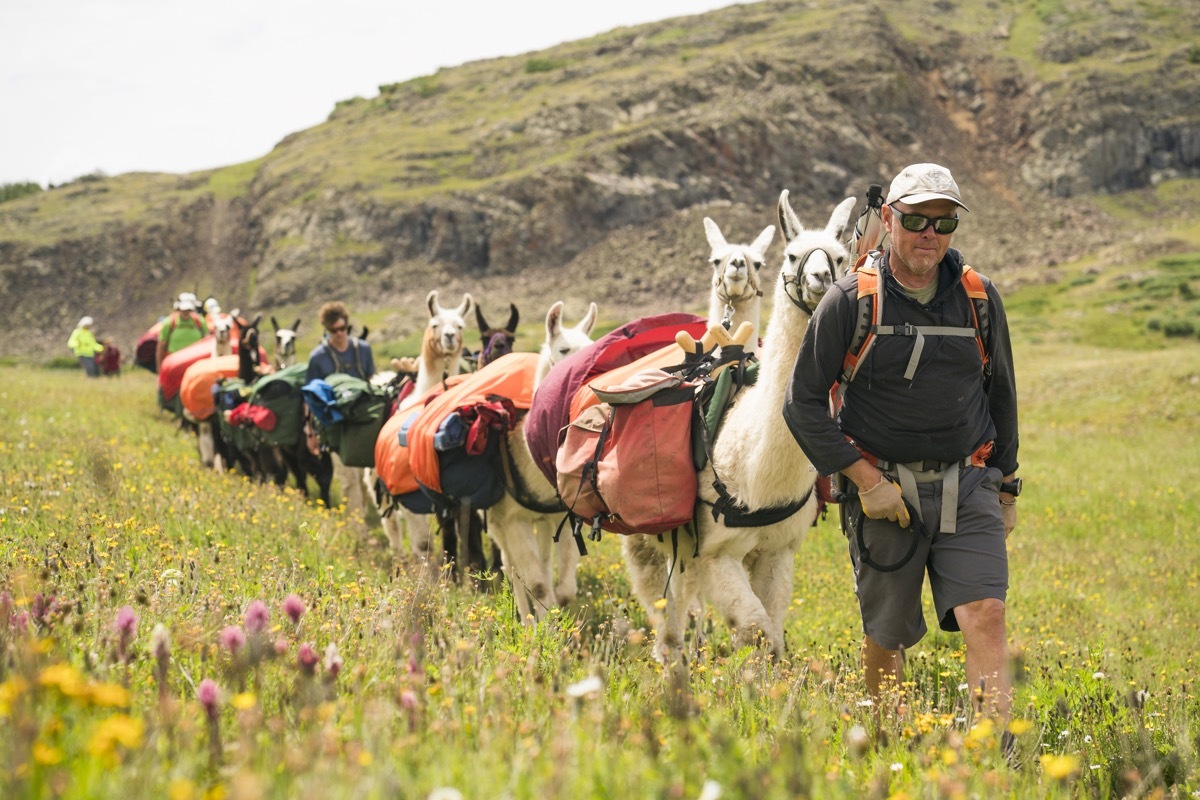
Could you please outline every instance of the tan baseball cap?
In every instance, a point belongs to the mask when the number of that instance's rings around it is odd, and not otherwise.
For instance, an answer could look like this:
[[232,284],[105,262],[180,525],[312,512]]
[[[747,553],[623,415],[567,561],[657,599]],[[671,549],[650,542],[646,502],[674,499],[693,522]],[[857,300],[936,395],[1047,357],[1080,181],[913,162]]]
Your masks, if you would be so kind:
[[941,199],[950,200],[967,212],[969,210],[962,201],[959,187],[948,169],[940,165],[929,163],[909,165],[892,180],[886,200],[886,204],[902,201],[914,205],[932,200]]

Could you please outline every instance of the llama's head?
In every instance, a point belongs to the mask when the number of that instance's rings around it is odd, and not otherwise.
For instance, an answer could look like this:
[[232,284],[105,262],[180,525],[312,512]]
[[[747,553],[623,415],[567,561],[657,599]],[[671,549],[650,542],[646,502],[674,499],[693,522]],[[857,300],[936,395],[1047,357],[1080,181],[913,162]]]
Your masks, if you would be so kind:
[[711,249],[710,262],[713,268],[712,283],[714,298],[730,309],[739,304],[763,296],[761,270],[766,262],[766,252],[774,237],[775,226],[767,226],[751,245],[729,244],[718,226],[712,219],[705,217],[703,221],[708,242]]
[[277,366],[282,367],[294,365],[296,359],[296,343],[298,335],[298,329],[302,319],[298,318],[290,328],[280,326],[273,315],[271,321],[274,330],[275,340],[275,349],[274,358]]
[[466,328],[466,317],[471,311],[474,304],[470,294],[464,294],[460,305],[450,309],[443,308],[439,303],[437,290],[432,290],[427,297],[427,302],[430,318],[425,335],[425,340],[435,355],[443,357],[451,356],[461,352],[463,345],[463,335]]
[[843,241],[855,202],[855,197],[846,198],[836,207],[824,228],[804,229],[788,200],[788,190],[783,190],[778,201],[778,213],[781,229],[787,242],[780,278],[781,285],[790,300],[810,314],[835,281],[846,273],[848,266],[848,252]]
[[234,319],[232,315],[218,312],[212,319],[212,332],[215,337],[216,343],[219,348],[230,345],[235,323]]
[[517,326],[519,322],[519,313],[517,307],[510,303],[510,315],[507,324],[502,328],[493,328],[487,323],[480,306],[476,303],[475,310],[476,319],[480,331],[482,348],[479,355],[478,366],[483,367],[502,356],[512,352]]
[[260,363],[259,336],[258,326],[262,316],[258,316],[252,321],[238,318],[238,325],[241,332],[238,345],[239,367],[239,379],[248,384],[253,382],[258,376],[256,370]]
[[543,376],[550,368],[570,355],[591,344],[590,334],[595,324],[598,310],[595,302],[589,303],[589,308],[583,319],[573,327],[569,328],[564,327],[562,322],[563,302],[558,300],[548,311],[545,322],[546,338],[541,350],[539,377]]

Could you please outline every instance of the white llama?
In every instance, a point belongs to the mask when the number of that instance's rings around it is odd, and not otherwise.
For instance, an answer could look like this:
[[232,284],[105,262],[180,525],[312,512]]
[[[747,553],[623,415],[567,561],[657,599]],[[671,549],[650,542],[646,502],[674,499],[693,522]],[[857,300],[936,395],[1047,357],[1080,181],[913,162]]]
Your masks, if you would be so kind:
[[293,325],[289,328],[280,327],[273,315],[271,321],[274,329],[275,343],[272,361],[276,369],[284,369],[297,363],[297,353],[296,346],[301,319],[297,318]]
[[[507,436],[505,453],[501,455],[512,467],[511,477],[505,477],[511,489],[488,511],[488,533],[501,549],[504,570],[510,581],[522,621],[535,622],[555,605],[564,605],[574,600],[577,590],[575,573],[579,558],[577,547],[569,535],[562,537],[556,546],[553,540],[554,531],[563,514],[556,488],[536,465],[525,438],[525,422],[524,417]],[[562,323],[563,302],[559,301],[550,308],[545,319],[546,338],[542,347],[535,377],[535,391],[554,365],[591,343],[590,335],[596,321],[597,307],[593,301],[582,320],[572,328],[565,328]],[[513,490],[522,497],[514,497]]]
[[215,357],[232,355],[232,334],[235,323],[234,318],[231,314],[217,313],[212,317],[212,333],[214,337],[212,355]]
[[[725,324],[734,332],[745,322],[752,324],[752,334],[743,347],[746,353],[755,353],[760,331],[764,276],[762,270],[767,260],[767,250],[774,239],[775,226],[767,226],[751,244],[728,244],[717,223],[705,216],[703,222],[711,251],[709,262],[713,269],[707,321],[710,325]],[[670,564],[668,560],[669,550],[659,548],[656,536],[626,535],[620,537],[623,553],[630,570],[634,591],[650,614],[653,627],[663,633],[662,618],[654,603],[662,596],[670,579],[681,609],[697,616],[701,610],[694,570],[682,575],[677,573],[668,579]]]
[[[459,306],[449,309],[443,308],[438,301],[438,290],[432,290],[427,296],[426,304],[429,314],[429,321],[424,332],[414,388],[395,413],[403,414],[446,377],[459,374],[461,370],[467,316],[472,310],[474,302],[470,294],[465,294]],[[400,553],[403,537],[402,524],[408,531],[411,550],[432,572],[437,572],[442,562],[442,550],[433,548],[429,517],[398,508],[386,516],[381,515],[385,509],[380,508],[382,524],[394,554]],[[376,476],[373,469],[363,476],[363,484],[369,488],[368,495],[373,494]]]
[[[712,603],[732,628],[737,644],[762,644],[774,656],[782,655],[784,616],[791,599],[795,550],[815,518],[817,505],[813,490],[817,475],[783,422],[782,410],[792,370],[813,309],[846,267],[847,252],[842,242],[855,201],[850,197],[837,206],[824,229],[805,230],[790,206],[786,189],[779,198],[778,215],[787,244],[775,290],[771,322],[766,334],[756,384],[741,391],[726,414],[714,444],[712,461],[699,476],[699,557],[694,559],[696,541],[685,533],[676,544],[679,564],[671,565],[672,542],[644,536],[625,552],[637,594],[658,633],[654,656],[667,663],[682,663],[683,619],[693,590]],[[719,499],[713,481],[718,476],[739,509],[751,512],[792,506],[807,497],[801,508],[783,520],[758,527],[734,527],[712,520],[712,507]],[[667,604],[661,613],[654,606],[665,590]]]

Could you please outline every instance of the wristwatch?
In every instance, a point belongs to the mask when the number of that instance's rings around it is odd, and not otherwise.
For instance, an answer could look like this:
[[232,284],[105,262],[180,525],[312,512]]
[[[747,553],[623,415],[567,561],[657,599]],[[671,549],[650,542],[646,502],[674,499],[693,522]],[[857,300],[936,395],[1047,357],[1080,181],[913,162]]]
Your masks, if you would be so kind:
[[1012,481],[1002,482],[1000,485],[1000,491],[1016,497],[1020,495],[1023,487],[1023,482],[1020,477],[1016,477]]

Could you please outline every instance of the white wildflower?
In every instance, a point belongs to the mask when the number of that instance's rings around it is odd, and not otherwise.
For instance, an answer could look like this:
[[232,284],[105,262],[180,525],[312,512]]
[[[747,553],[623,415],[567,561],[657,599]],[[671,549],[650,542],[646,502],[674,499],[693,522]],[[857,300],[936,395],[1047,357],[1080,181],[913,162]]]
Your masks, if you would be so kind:
[[576,683],[569,685],[566,689],[567,696],[573,698],[580,698],[599,693],[603,687],[601,679],[597,676],[591,676]]

